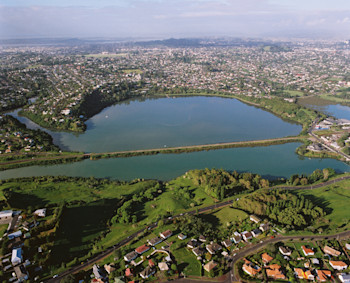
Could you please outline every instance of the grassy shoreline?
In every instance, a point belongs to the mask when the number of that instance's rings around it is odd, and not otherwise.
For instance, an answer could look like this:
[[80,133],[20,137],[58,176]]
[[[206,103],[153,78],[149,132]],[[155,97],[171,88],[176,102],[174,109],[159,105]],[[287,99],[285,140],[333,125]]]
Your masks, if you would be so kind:
[[[0,171],[28,166],[39,165],[61,164],[71,162],[77,162],[89,158],[92,160],[96,160],[108,158],[125,158],[137,156],[155,155],[162,154],[178,154],[196,152],[214,150],[233,148],[252,147],[257,147],[277,145],[294,142],[301,142],[305,143],[305,136],[301,137],[297,136],[295,137],[289,137],[266,140],[261,140],[241,142],[224,143],[178,147],[170,148],[164,148],[140,150],[115,152],[97,153],[77,153],[65,152],[52,156],[48,156],[32,159],[33,157],[29,159],[25,156],[19,156],[15,160],[0,162]],[[25,157],[28,159],[23,159]]]

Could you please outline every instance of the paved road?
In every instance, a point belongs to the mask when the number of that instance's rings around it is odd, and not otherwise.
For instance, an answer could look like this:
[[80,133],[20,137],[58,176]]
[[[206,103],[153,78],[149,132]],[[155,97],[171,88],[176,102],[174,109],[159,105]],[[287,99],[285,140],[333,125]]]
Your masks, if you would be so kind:
[[301,187],[285,186],[279,186],[271,188],[272,189],[276,189],[295,190],[309,190],[319,188],[333,184],[345,180],[350,179],[350,174],[349,176],[345,176],[341,177],[331,180],[321,183],[313,185],[305,186]]
[[[152,229],[157,227],[157,223],[153,223],[147,227],[139,230],[113,246],[109,248],[80,265],[71,268],[60,274],[55,278],[48,279],[47,282],[59,282],[59,280],[71,273],[75,273],[88,267],[96,263],[105,257],[110,255],[113,251],[121,247],[126,244],[132,240],[140,234],[147,229]],[[311,186],[303,187],[287,187],[289,186],[281,187],[274,187],[277,188],[291,190],[309,189],[313,189],[318,188],[332,184],[346,179],[350,179],[350,176],[343,176],[330,181]],[[306,239],[311,238],[318,238],[323,239],[330,236],[311,236],[289,237],[281,237],[283,236],[271,239],[263,243],[252,246],[250,252],[255,250],[261,248],[265,243],[276,242],[282,239],[285,240],[302,238]],[[199,209],[198,208],[198,213],[203,213],[214,209],[221,208],[228,205],[232,204],[233,200],[229,200],[223,202]],[[193,210],[185,213],[178,214],[173,216],[173,218],[179,217],[186,214],[193,215],[197,213],[197,210]],[[238,258],[238,253],[235,258],[236,262]],[[347,233],[350,235],[350,231],[344,233]],[[249,255],[249,252],[245,253]],[[189,278],[185,280],[190,280]]]
[[[145,228],[139,230],[118,243],[92,258],[82,264],[78,266],[73,267],[60,274],[55,278],[48,279],[46,282],[58,282],[64,277],[70,274],[75,273],[86,268],[87,267],[92,265],[96,263],[105,257],[110,255],[113,251],[121,247],[126,244],[132,240],[140,234],[147,229],[152,229],[157,227],[157,222],[152,224]],[[220,208],[232,204],[232,199],[224,202],[219,203],[203,208],[199,209],[198,208],[198,213],[203,213],[209,211],[213,209]],[[185,213],[178,214],[172,217],[173,218],[179,217],[186,214],[193,215],[197,213],[197,211],[193,210]]]
[[331,235],[323,235],[301,236],[276,236],[275,238],[266,240],[264,242],[252,245],[249,247],[241,251],[237,252],[235,256],[233,258],[232,264],[232,268],[230,273],[230,277],[228,278],[226,282],[235,282],[240,281],[239,275],[235,274],[234,267],[235,263],[236,263],[243,258],[261,249],[267,245],[271,243],[275,243],[280,241],[297,240],[314,240],[335,239],[349,238],[350,236],[350,231],[346,231],[337,234]]

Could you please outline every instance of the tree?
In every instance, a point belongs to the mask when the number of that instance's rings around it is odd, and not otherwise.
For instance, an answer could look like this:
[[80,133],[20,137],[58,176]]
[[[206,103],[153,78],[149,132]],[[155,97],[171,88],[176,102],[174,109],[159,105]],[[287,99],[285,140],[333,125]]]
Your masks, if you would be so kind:
[[174,263],[172,264],[171,265],[171,270],[175,271],[173,272],[177,271],[177,267]]
[[72,274],[70,274],[64,277],[64,278],[60,280],[60,283],[74,283],[75,281],[75,276]]

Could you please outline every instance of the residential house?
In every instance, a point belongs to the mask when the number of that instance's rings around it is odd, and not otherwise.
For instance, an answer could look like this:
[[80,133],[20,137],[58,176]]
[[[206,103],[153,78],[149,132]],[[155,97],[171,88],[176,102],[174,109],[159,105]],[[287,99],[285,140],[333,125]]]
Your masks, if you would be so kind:
[[252,239],[253,236],[251,235],[253,234],[247,231],[245,231],[241,233],[243,238],[246,242],[251,239]]
[[299,268],[294,268],[294,271],[296,275],[299,279],[314,280],[314,275],[310,272],[312,271],[308,270],[304,271],[303,269]]
[[21,231],[17,231],[8,235],[8,239],[11,240],[15,238],[20,237],[22,236],[22,232]]
[[262,234],[261,230],[259,229],[255,229],[251,232],[252,234],[255,238]]
[[187,236],[181,233],[178,235],[178,238],[181,240],[183,240],[187,238]]
[[198,246],[199,244],[197,240],[193,239],[187,243],[187,247],[191,249],[192,249]]
[[324,282],[328,281],[331,277],[331,271],[327,270],[316,270],[317,274],[317,278],[316,276],[317,281]]
[[285,280],[286,278],[286,277],[281,270],[281,266],[277,264],[273,264],[266,267],[266,273],[269,278],[273,278],[275,280]]
[[149,245],[154,246],[162,242],[162,239],[158,237],[152,239],[147,241]]
[[147,279],[148,278],[154,274],[156,270],[152,268],[149,266],[147,266],[140,274],[140,275],[143,279]]
[[150,248],[150,247],[144,244],[144,245],[141,246],[135,249],[135,252],[140,255],[149,250]]
[[213,255],[214,254],[222,249],[222,246],[216,243],[214,243],[212,244],[206,245],[206,248],[209,253]]
[[325,246],[323,250],[324,250],[325,253],[335,257],[339,257],[337,256],[341,255],[341,252],[332,248],[328,246]]
[[202,235],[199,236],[199,241],[203,242],[203,243],[207,241],[206,237]]
[[242,240],[242,236],[239,234],[240,235],[236,235],[231,238],[232,241],[236,244],[237,244]]
[[111,264],[106,264],[105,263],[104,268],[108,274],[110,274],[114,271],[116,270],[115,266]]
[[350,274],[348,274],[342,273],[338,275],[339,280],[343,283],[350,283]]
[[41,217],[46,217],[46,208],[41,208],[43,209],[37,209],[36,212],[35,210],[33,214],[38,216]]
[[12,265],[16,265],[21,263],[22,261],[22,249],[20,248],[16,248],[12,250],[12,254],[11,261]]
[[242,270],[251,276],[254,277],[261,271],[261,268],[259,266],[255,265],[254,264],[247,260],[245,260],[245,263],[243,265]]
[[168,271],[169,269],[169,267],[167,263],[165,262],[161,262],[157,264],[159,265],[158,266],[161,271]]
[[205,249],[201,247],[197,247],[192,250],[192,251],[195,255],[195,256],[199,257],[197,256],[201,256],[205,254]]
[[262,223],[259,228],[262,232],[266,232],[270,230],[270,225],[267,223]]
[[132,269],[128,268],[125,270],[125,275],[126,277],[130,277],[133,276],[133,272]]
[[213,261],[211,261],[204,265],[204,267],[203,267],[205,271],[209,272],[215,268],[218,264],[212,260]]
[[250,215],[250,220],[256,223],[262,222],[260,221],[262,220],[255,215]]
[[134,251],[133,251],[129,253],[124,256],[124,260],[128,262],[129,262],[134,259],[137,258],[138,254]]
[[168,238],[172,235],[172,231],[171,230],[167,230],[165,231],[161,233],[160,232],[160,237],[164,239],[164,240]]
[[329,263],[333,269],[338,270],[343,270],[347,268],[348,266],[345,262],[341,261],[331,261],[330,259]]
[[224,240],[226,241],[222,241],[222,244],[227,248],[231,246],[232,246],[232,241],[229,239]]
[[303,246],[301,247],[303,252],[305,256],[310,256],[314,255],[314,251],[310,248],[305,247],[307,246]]
[[266,264],[272,261],[273,259],[273,257],[272,257],[266,253],[263,253],[261,257],[262,257],[262,260],[264,264]]
[[102,280],[103,282],[106,277],[105,273],[104,272],[103,268],[102,268],[99,266],[95,264],[93,266],[93,273],[95,277],[98,280]]
[[1,221],[6,220],[11,221],[13,215],[13,211],[11,210],[3,210],[5,211],[0,211],[0,219]]
[[292,250],[288,247],[281,246],[280,245],[279,250],[282,255],[288,256],[291,256],[292,252]]

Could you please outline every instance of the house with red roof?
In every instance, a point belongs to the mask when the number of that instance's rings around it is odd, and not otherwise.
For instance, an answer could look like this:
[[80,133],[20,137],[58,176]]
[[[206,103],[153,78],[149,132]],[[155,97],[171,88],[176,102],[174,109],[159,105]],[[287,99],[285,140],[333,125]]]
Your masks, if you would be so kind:
[[331,261],[330,259],[329,263],[333,269],[338,270],[342,270],[347,268],[348,266],[345,262],[341,261]]
[[140,255],[149,250],[151,248],[145,244],[135,249],[135,252]]
[[307,246],[303,246],[301,247],[303,252],[305,256],[310,256],[314,255],[314,251],[310,248],[305,247]]
[[317,274],[317,275],[316,279],[321,282],[325,282],[329,280],[331,277],[331,271],[327,270],[316,270]]
[[273,260],[273,257],[272,257],[266,253],[264,253],[263,255],[262,253],[262,257],[261,255],[264,264],[266,264]]
[[168,238],[172,235],[172,231],[171,230],[167,230],[161,233],[160,234],[161,238],[165,239],[164,240]]
[[285,280],[286,278],[286,276],[282,273],[281,268],[281,266],[277,264],[273,264],[266,267],[266,273],[269,278],[273,278],[275,280]]

